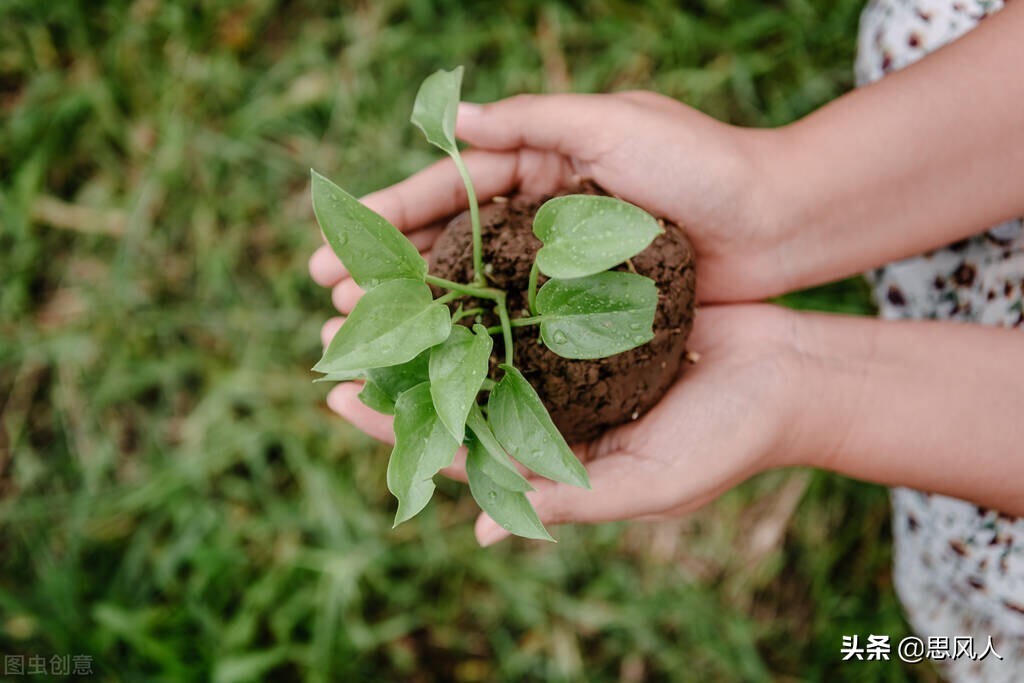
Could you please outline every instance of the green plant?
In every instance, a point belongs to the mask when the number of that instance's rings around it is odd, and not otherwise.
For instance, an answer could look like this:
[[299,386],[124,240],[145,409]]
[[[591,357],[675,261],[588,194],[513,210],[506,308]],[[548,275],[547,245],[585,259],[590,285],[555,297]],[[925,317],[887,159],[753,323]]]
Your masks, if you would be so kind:
[[[642,251],[662,230],[656,219],[637,207],[612,197],[579,195],[560,196],[545,203],[535,215],[533,231],[543,244],[531,268],[527,295],[531,316],[510,318],[506,292],[489,284],[483,259],[479,212],[472,183],[455,142],[454,129],[462,75],[461,67],[450,72],[438,71],[424,81],[415,100],[411,121],[423,131],[427,140],[451,156],[466,185],[472,225],[473,280],[464,284],[429,275],[426,261],[397,228],[320,174],[311,173],[314,211],[327,240],[356,282],[366,291],[315,367],[328,380],[365,380],[359,399],[374,409],[394,415],[395,445],[388,466],[387,485],[398,500],[396,525],[414,516],[428,504],[434,490],[433,475],[452,463],[459,445],[467,445],[467,472],[471,493],[482,509],[511,532],[525,537],[551,540],[524,493],[533,489],[512,463],[508,455],[544,478],[588,488],[587,473],[554,425],[539,396],[515,366],[512,328],[536,325],[543,343],[565,359],[593,359],[617,354],[650,341],[658,297],[654,281],[636,273],[608,271]],[[481,324],[483,310],[457,307],[453,315],[449,306],[464,297],[490,302],[500,324],[490,328]],[[488,378],[494,334],[502,334],[504,357],[498,382]],[[435,300],[429,285],[448,291]],[[472,330],[455,322],[473,316]],[[537,290],[540,272],[550,279]]]

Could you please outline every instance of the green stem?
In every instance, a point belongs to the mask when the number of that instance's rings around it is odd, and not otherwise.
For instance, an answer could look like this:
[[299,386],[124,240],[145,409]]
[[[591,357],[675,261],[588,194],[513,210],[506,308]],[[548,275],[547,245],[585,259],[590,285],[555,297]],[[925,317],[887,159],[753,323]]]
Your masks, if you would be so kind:
[[441,296],[436,299],[435,302],[441,304],[446,304],[451,301],[461,296],[458,292],[450,291],[448,293]]
[[[527,317],[515,318],[510,320],[510,327],[515,328],[536,325],[540,324],[545,316],[531,316]],[[503,330],[501,326],[495,326],[487,329],[490,334],[495,334]]]
[[506,364],[514,366],[514,353],[512,335],[512,328],[507,309],[505,292],[501,292],[501,296],[496,304],[496,308],[501,324],[505,349]]
[[462,284],[442,278],[428,274],[424,277],[427,283],[464,295],[479,298],[496,301],[500,298],[504,300],[505,294],[503,291],[494,288],[482,287],[471,284]]
[[498,289],[454,282],[443,278],[427,274],[424,279],[428,283],[455,292],[472,297],[490,300],[495,302],[495,309],[499,317],[506,352],[506,363],[512,366],[514,355],[512,340],[512,326],[508,315],[506,293]]
[[476,307],[474,308],[462,310],[453,315],[453,322],[456,322],[464,318],[478,315],[482,313],[484,309],[480,307]]
[[531,313],[535,315],[537,313],[535,304],[537,284],[539,269],[536,259],[532,265],[529,275],[527,296],[528,300],[528,306]]
[[482,232],[479,215],[479,209],[474,187],[471,178],[459,152],[455,150],[451,155],[466,188],[469,206],[472,229],[473,263],[473,278],[475,284],[482,285],[486,283],[482,257]]

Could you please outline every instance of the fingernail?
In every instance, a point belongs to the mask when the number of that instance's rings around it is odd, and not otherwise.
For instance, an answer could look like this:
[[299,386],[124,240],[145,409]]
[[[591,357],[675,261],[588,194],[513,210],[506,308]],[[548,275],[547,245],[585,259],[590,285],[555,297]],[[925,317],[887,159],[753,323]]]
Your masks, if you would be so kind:
[[483,107],[479,104],[464,102],[460,102],[458,109],[458,118],[468,118],[477,117],[481,115],[483,111]]
[[509,533],[491,519],[485,516],[480,521],[477,525],[476,532],[477,540],[481,547],[488,547],[507,537]]

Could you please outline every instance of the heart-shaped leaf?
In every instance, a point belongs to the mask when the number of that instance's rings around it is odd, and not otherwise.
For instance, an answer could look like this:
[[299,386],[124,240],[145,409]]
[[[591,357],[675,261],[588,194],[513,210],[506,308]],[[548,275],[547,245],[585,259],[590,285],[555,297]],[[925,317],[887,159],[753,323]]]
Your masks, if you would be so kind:
[[394,414],[396,400],[400,394],[418,384],[428,380],[428,361],[431,349],[427,349],[408,362],[399,365],[377,368],[366,371],[366,381],[363,389],[358,396],[363,403],[381,413]]
[[399,279],[423,280],[427,271],[427,264],[414,245],[393,225],[316,171],[312,171],[312,198],[315,215],[328,242],[355,281],[364,289],[369,290],[385,281]]
[[449,154],[454,155],[458,153],[455,137],[455,127],[464,67],[460,66],[451,71],[439,70],[425,79],[419,89],[414,104],[411,122],[421,129],[429,142]]
[[424,282],[403,279],[388,281],[369,291],[362,297],[328,346],[321,360],[313,369],[320,372],[333,373],[390,366],[410,361],[423,351],[445,340],[451,329],[451,317],[447,306],[434,302],[429,288]]
[[612,271],[569,280],[551,279],[537,292],[536,309],[541,315],[540,333],[545,344],[557,354],[565,358],[584,359],[607,357],[646,343],[653,338],[652,327],[658,301],[658,291],[652,279],[632,273]]
[[481,412],[479,406],[473,405],[467,420],[467,425],[471,432],[473,437],[483,451],[478,460],[479,469],[499,486],[507,490],[521,492],[533,490],[533,488],[522,474],[518,471],[497,440]]
[[500,444],[518,461],[536,473],[553,480],[585,488],[590,488],[586,470],[575,456],[554,424],[536,392],[518,370],[511,366],[502,363],[505,374],[490,393],[488,404],[488,421]]
[[468,449],[466,467],[468,481],[471,493],[481,508],[485,512],[496,522],[509,532],[527,538],[554,541],[543,525],[525,494],[521,492],[508,490],[497,484],[487,473],[485,469],[489,457],[486,450],[475,438],[470,438],[467,443]]
[[395,445],[390,458],[387,471],[387,482],[389,490],[395,495],[399,502],[394,525],[398,525],[414,516],[424,508],[429,501],[435,488],[433,477],[439,470],[450,465],[459,446],[459,442],[452,437],[435,412],[430,393],[429,383],[423,382],[401,394],[395,404]]
[[613,197],[584,195],[569,195],[551,199],[539,208],[534,218],[533,231],[543,244],[536,257],[537,267],[549,278],[577,278],[605,271],[634,256],[648,246],[663,231],[656,219],[638,207]]
[[487,374],[493,341],[484,326],[476,324],[473,332],[460,325],[454,325],[447,339],[431,349],[429,360],[429,376],[431,393],[438,415],[454,437],[461,442],[464,437],[466,419]]

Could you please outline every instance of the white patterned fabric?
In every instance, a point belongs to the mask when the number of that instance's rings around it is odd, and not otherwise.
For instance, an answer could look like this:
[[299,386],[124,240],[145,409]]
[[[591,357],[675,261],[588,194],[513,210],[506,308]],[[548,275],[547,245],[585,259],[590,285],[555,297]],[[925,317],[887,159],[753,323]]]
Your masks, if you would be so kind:
[[[1024,683],[1024,521],[956,499],[904,489],[893,489],[894,583],[909,620],[921,639],[972,637],[979,656],[991,637],[997,657],[945,659],[938,663],[941,673],[953,682]],[[1018,218],[947,247],[885,266],[868,275],[882,317],[890,319],[943,319],[1024,329],[1024,228]],[[1002,0],[872,0],[862,13],[856,70],[858,85],[873,82],[963,35],[1003,6]],[[1015,378],[1008,371],[1007,380],[1021,383],[1020,368]],[[971,453],[964,453],[965,468],[970,466]]]

